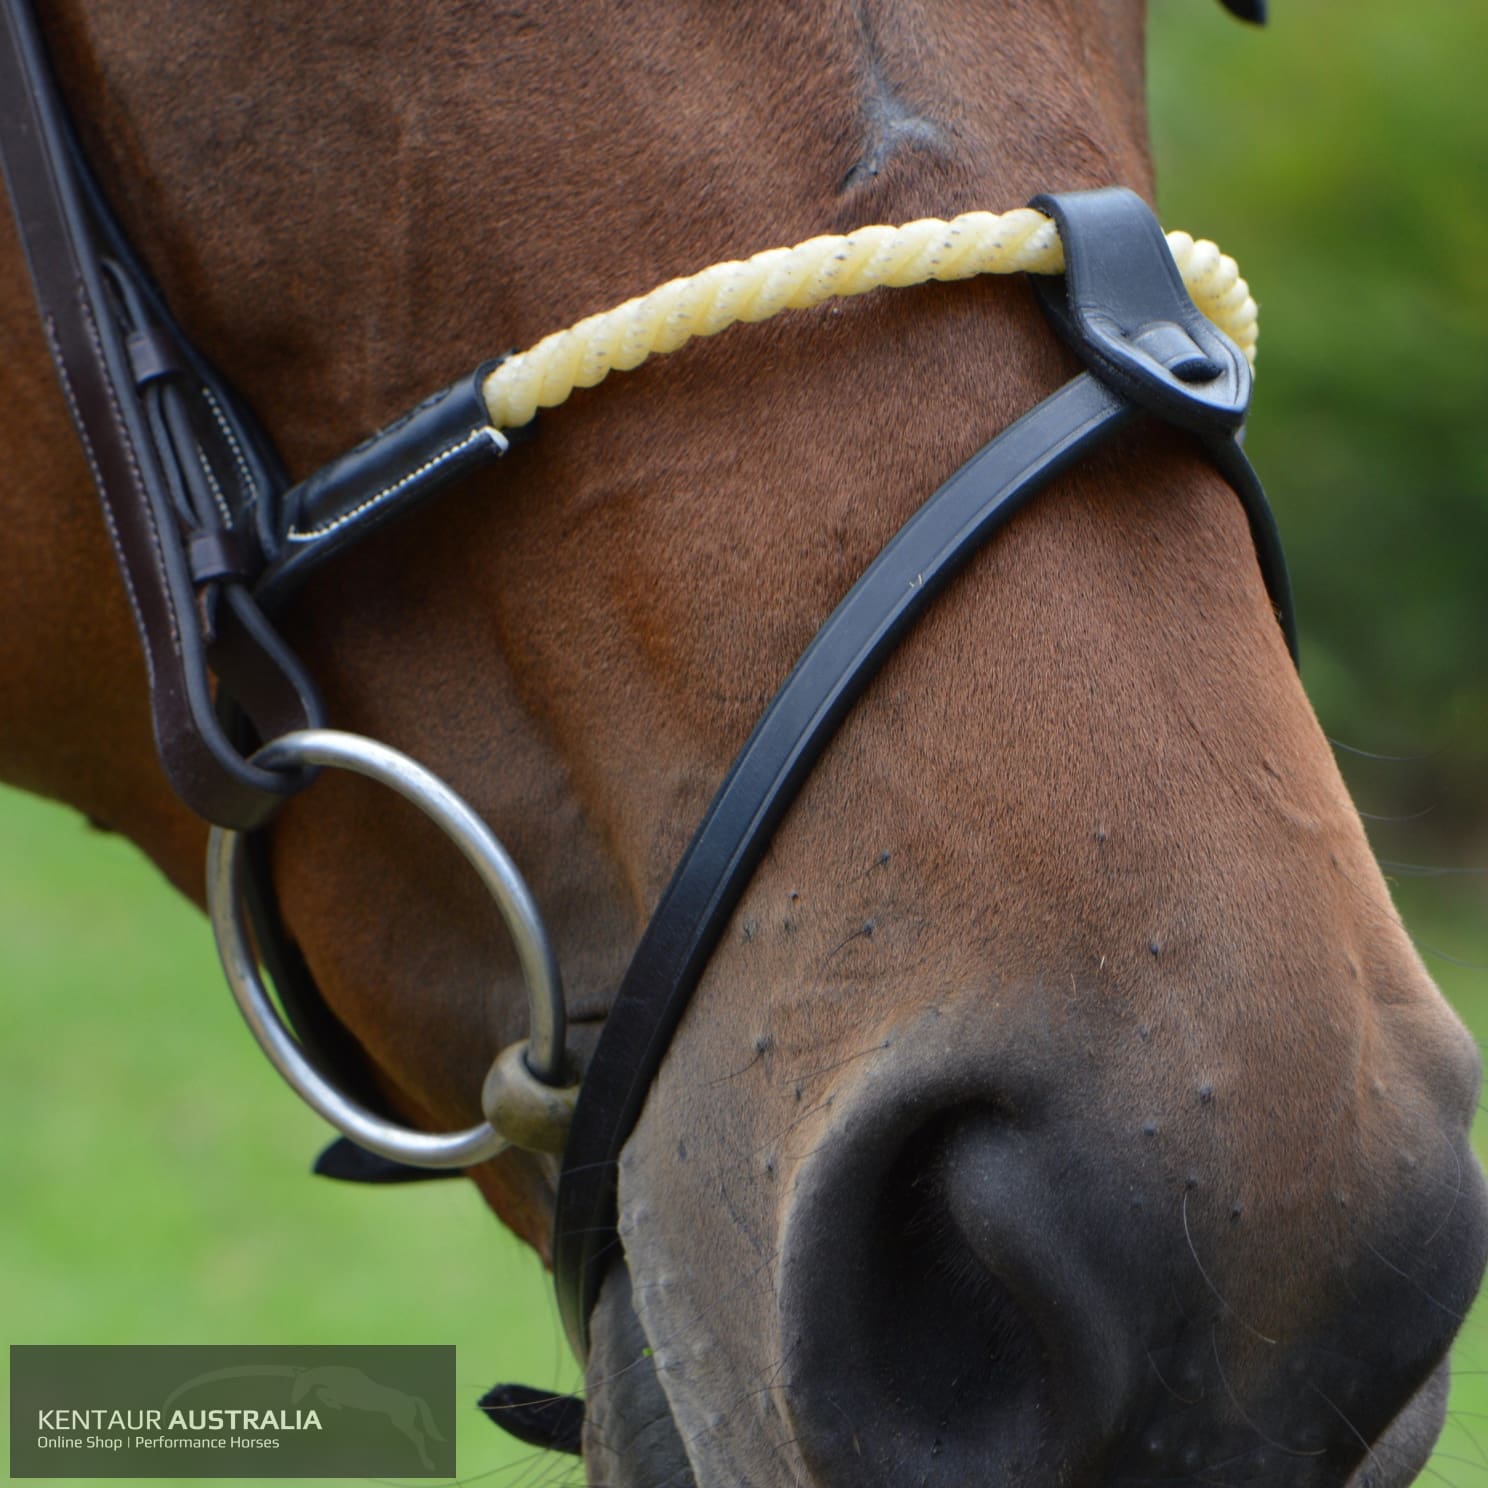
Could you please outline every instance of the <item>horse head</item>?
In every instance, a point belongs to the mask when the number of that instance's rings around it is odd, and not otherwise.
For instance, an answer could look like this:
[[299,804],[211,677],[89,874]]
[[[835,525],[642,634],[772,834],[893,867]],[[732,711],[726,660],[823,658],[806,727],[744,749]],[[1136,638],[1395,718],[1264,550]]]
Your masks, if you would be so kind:
[[[1145,423],[1058,481],[968,565],[889,659],[807,780],[718,945],[619,1165],[619,1238],[590,1321],[587,1469],[594,1482],[733,1484],[1236,1482],[1405,1485],[1440,1427],[1448,1347],[1484,1266],[1486,1200],[1466,1135],[1478,1094],[1478,1053],[1411,948],[1286,650],[1236,495],[1185,435]],[[48,33],[102,177],[180,316],[245,392],[301,474],[467,366],[715,260],[865,224],[1020,205],[1039,192],[1124,183],[1150,198],[1140,4],[755,5],[178,7],[142,0],[108,13],[58,5]],[[551,925],[582,1065],[639,934],[730,759],[815,629],[898,527],[956,466],[1075,371],[1024,282],[984,279],[867,297],[737,330],[575,397],[492,470],[328,566],[285,618],[338,723],[407,750],[454,784],[509,846]],[[328,774],[275,823],[272,873],[293,936],[388,1102],[417,1124],[466,1125],[494,1052],[524,1035],[518,962],[460,867],[425,824],[359,782]],[[134,839],[193,894],[203,836],[157,774],[128,614],[22,284],[8,275],[10,522],[29,582],[0,586],[0,666],[19,708],[0,760],[9,778],[73,802]],[[499,1215],[548,1254],[556,1163],[512,1151],[471,1173]]]

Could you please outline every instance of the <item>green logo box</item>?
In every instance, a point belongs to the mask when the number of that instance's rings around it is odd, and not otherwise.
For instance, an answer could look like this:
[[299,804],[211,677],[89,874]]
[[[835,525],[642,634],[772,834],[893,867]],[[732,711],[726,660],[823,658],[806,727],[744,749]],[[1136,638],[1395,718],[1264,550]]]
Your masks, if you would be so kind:
[[455,1478],[455,1350],[453,1346],[12,1346],[10,1350],[10,1470],[12,1478],[329,1477]]

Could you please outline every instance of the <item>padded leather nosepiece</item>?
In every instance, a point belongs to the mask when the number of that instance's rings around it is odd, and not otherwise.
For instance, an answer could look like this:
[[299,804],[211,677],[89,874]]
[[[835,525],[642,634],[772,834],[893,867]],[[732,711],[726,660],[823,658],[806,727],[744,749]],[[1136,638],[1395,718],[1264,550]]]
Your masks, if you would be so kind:
[[1264,25],[1267,20],[1267,0],[1222,0],[1228,10],[1242,20],[1258,25]]
[[1127,400],[1205,439],[1229,437],[1242,428],[1253,388],[1249,365],[1240,349],[1201,314],[1188,294],[1158,222],[1141,198],[1125,187],[1111,187],[1092,191],[1036,196],[1029,205],[1055,219],[1064,250],[1067,271],[1063,277],[1039,277],[1035,283],[1054,327],[1102,381]]
[[1291,656],[1299,657],[1296,618],[1282,542],[1262,487],[1239,442],[1253,387],[1249,364],[1240,349],[1201,314],[1189,296],[1156,219],[1141,198],[1124,187],[1039,196],[1030,204],[1055,219],[1065,251],[1066,273],[1062,278],[1038,277],[1034,283],[1052,325],[1099,380],[1127,402],[1195,435],[1238,495],[1247,514],[1259,566]]

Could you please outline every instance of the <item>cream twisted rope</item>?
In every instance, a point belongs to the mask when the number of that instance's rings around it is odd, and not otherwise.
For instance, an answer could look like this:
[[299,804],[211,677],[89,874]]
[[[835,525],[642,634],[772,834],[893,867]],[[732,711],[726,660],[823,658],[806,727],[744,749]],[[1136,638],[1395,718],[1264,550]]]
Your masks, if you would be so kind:
[[[1052,220],[1026,207],[1004,213],[970,212],[948,221],[925,219],[899,227],[868,226],[845,236],[819,236],[790,248],[769,249],[746,260],[717,263],[553,334],[504,362],[485,380],[483,391],[492,424],[498,429],[522,426],[541,408],[560,405],[576,387],[592,387],[614,370],[632,370],[652,355],[674,351],[694,337],[712,335],[739,321],[759,322],[787,309],[801,309],[882,287],[908,287],[932,280],[951,281],[986,273],[1061,273],[1064,255]],[[1171,231],[1166,239],[1188,290],[1201,311],[1239,345],[1253,365],[1258,331],[1257,308],[1236,263],[1213,243]]]

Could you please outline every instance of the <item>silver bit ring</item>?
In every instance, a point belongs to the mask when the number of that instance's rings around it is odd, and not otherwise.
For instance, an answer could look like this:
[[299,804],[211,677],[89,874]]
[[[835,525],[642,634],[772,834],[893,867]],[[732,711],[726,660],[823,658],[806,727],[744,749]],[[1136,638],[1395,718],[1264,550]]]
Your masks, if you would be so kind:
[[[571,1106],[576,1087],[567,1087],[566,1016],[556,958],[534,899],[510,856],[478,815],[444,782],[402,752],[363,736],[335,730],[315,729],[291,732],[262,747],[252,759],[266,768],[322,766],[346,769],[389,787],[419,809],[445,833],[475,870],[496,903],[515,946],[528,996],[529,1039],[514,1048],[531,1080],[552,1089],[559,1110]],[[236,1002],[255,1038],[286,1082],[310,1106],[357,1145],[396,1162],[436,1169],[468,1167],[497,1155],[524,1134],[502,1132],[489,1119],[463,1130],[435,1135],[380,1118],[344,1094],[315,1068],[277,1011],[260,973],[244,911],[243,880],[244,839],[241,833],[215,826],[210,834],[207,859],[207,901],[221,962]],[[549,1122],[545,1142],[561,1141]]]

